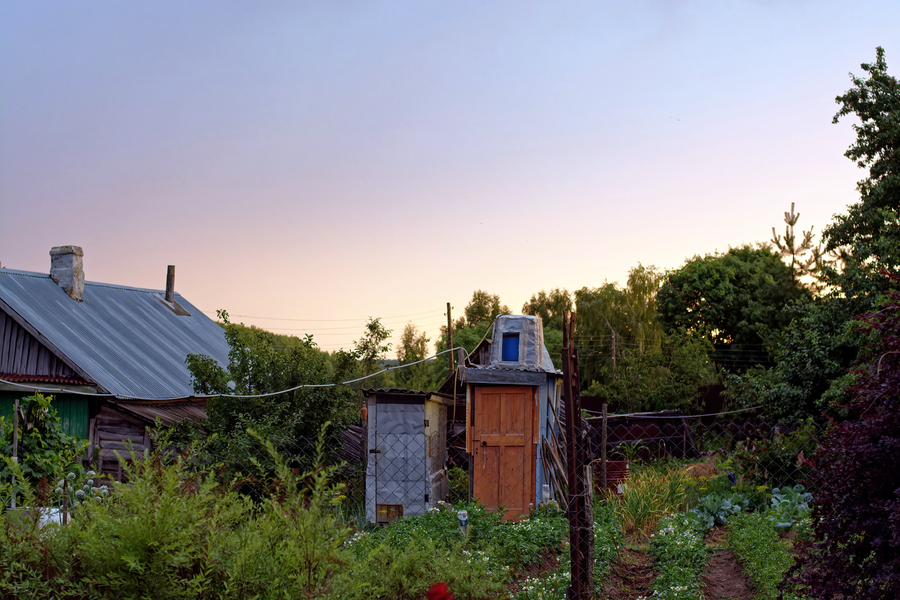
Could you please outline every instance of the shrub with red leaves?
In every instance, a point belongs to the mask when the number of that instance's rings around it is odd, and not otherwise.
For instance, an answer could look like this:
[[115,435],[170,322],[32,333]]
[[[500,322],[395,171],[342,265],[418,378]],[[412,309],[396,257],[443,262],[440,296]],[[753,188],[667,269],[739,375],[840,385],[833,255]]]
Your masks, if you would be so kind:
[[449,590],[446,583],[435,583],[426,593],[427,600],[454,600],[454,596]]
[[866,358],[858,367],[859,383],[851,388],[850,419],[841,423],[834,423],[823,437],[818,451],[812,459],[815,468],[810,481],[817,490],[812,511],[815,540],[802,551],[793,581],[799,583],[801,592],[815,598],[830,599],[843,597],[864,600],[895,600],[900,597],[900,293],[893,292],[882,310],[859,317],[861,324],[873,334]]

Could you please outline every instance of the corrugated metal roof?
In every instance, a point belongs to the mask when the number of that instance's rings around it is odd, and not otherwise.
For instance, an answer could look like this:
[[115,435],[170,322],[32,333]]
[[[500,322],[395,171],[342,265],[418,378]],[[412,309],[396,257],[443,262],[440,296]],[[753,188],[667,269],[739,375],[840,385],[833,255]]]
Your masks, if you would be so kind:
[[0,299],[43,336],[96,383],[118,397],[159,399],[188,397],[194,393],[185,363],[186,354],[206,354],[223,365],[227,365],[229,348],[222,328],[177,293],[176,302],[192,316],[179,316],[160,300],[161,291],[89,282],[85,282],[82,302],[72,300],[47,274],[0,269]]
[[192,401],[178,402],[164,401],[140,402],[118,401],[114,402],[116,407],[152,425],[158,417],[164,425],[170,425],[185,420],[205,420],[207,416],[206,409],[206,400],[201,401]]

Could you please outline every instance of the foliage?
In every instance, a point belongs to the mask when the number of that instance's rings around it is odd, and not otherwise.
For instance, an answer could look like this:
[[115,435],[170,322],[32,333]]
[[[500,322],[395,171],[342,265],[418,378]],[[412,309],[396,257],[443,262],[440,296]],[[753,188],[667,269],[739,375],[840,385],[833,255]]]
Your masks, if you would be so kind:
[[[90,442],[72,437],[63,431],[55,408],[52,403],[52,396],[45,396],[38,394],[24,398],[20,402],[20,415],[18,431],[18,457],[21,475],[17,478],[19,485],[12,486],[11,481],[12,471],[8,464],[0,462],[0,505],[8,506],[10,494],[24,492],[23,483],[29,483],[34,487],[43,479],[47,481],[47,486],[62,478],[66,472],[86,450]],[[0,455],[10,458],[13,454],[13,418],[0,417]],[[22,483],[22,474],[27,481]]]
[[84,502],[68,526],[48,525],[52,530],[39,531],[35,519],[18,519],[14,524],[0,511],[0,597],[112,598],[277,598],[318,596],[330,591],[336,570],[346,564],[350,554],[343,546],[351,530],[340,522],[335,501],[342,486],[331,482],[337,467],[322,467],[324,436],[318,441],[317,468],[299,475],[276,453],[273,444],[265,444],[278,476],[270,484],[271,493],[258,506],[220,483],[216,477],[187,471],[185,461],[165,462],[157,455],[125,464],[129,484],[116,484],[105,502]]
[[691,258],[680,268],[668,274],[657,295],[660,321],[667,331],[681,331],[709,339],[716,347],[715,361],[730,369],[743,369],[768,361],[765,350],[771,346],[777,332],[789,324],[791,316],[786,309],[791,303],[809,296],[808,291],[794,285],[791,270],[772,249],[741,246],[724,253]]
[[683,473],[675,468],[645,468],[632,471],[626,483],[625,490],[621,496],[610,490],[603,491],[607,503],[619,522],[623,533],[630,536],[647,538],[664,515],[678,511],[683,507],[685,495],[685,478]]
[[576,341],[580,356],[581,388],[586,389],[594,380],[603,383],[615,376],[613,365],[622,353],[629,351],[637,355],[659,351],[663,341],[663,331],[657,320],[657,292],[663,275],[653,266],[645,267],[639,264],[630,271],[625,287],[621,289],[614,283],[606,283],[598,288],[582,288],[574,293],[577,314],[576,323]]
[[[195,391],[204,394],[223,394],[207,401],[208,421],[192,424],[183,423],[173,428],[165,442],[195,443],[194,459],[199,466],[208,468],[209,464],[224,463],[232,474],[246,471],[252,458],[262,458],[268,473],[273,472],[274,466],[256,439],[245,432],[252,428],[264,439],[271,440],[280,454],[297,466],[308,470],[317,437],[324,424],[331,422],[337,430],[357,420],[356,394],[343,386],[295,388],[310,384],[330,384],[347,376],[346,367],[331,367],[327,355],[319,351],[309,335],[299,346],[284,350],[277,350],[269,333],[262,330],[250,330],[234,327],[229,323],[227,313],[220,311],[230,349],[228,367],[224,369],[212,358],[201,355],[188,355],[186,362],[191,373]],[[287,390],[293,391],[257,399],[228,397],[224,394],[257,395]],[[340,446],[336,443],[331,443],[332,455]]]
[[69,511],[77,510],[78,506],[91,501],[98,502],[104,502],[109,493],[108,485],[94,486],[93,480],[98,474],[93,471],[84,472],[79,478],[79,473],[74,470],[66,474],[65,479],[57,482],[53,492],[54,497],[61,507],[64,502]]
[[545,332],[549,329],[556,330],[561,332],[563,328],[563,316],[565,312],[572,312],[573,308],[572,299],[568,291],[563,288],[555,288],[547,292],[543,290],[531,296],[530,300],[523,305],[521,314],[537,316],[541,318]]
[[432,391],[436,390],[441,382],[436,376],[433,361],[419,362],[429,356],[429,339],[424,332],[420,332],[414,323],[408,322],[401,335],[397,350],[397,358],[400,365],[415,363],[411,366],[392,371],[393,381],[392,387],[396,387],[415,390]]
[[780,333],[774,348],[776,366],[770,369],[756,368],[743,373],[726,375],[725,380],[728,395],[744,407],[762,406],[765,412],[781,422],[794,423],[811,417],[821,421],[824,415],[842,419],[846,414],[842,406],[849,399],[844,389],[853,383],[854,376],[846,371],[857,358],[862,337],[853,325],[848,312],[850,304],[845,298],[827,297],[795,305],[788,310],[792,317],[792,325]]
[[372,548],[366,553],[357,555],[337,577],[329,598],[369,600],[420,600],[435,582],[444,582],[455,597],[461,600],[471,600],[500,597],[503,587],[501,574],[492,572],[485,555],[465,550],[458,541],[449,548],[426,535],[417,532],[401,546],[383,543]]
[[469,473],[465,470],[457,466],[451,466],[448,474],[449,488],[449,495],[448,499],[450,503],[456,505],[461,503],[465,504],[468,500],[469,490]]
[[[786,572],[792,565],[793,559],[784,542],[779,539],[779,535],[774,523],[767,519],[762,513],[740,514],[731,519],[726,526],[726,533],[728,542],[735,554],[744,564],[744,570],[757,590],[754,599],[759,600],[774,600],[779,597],[778,587]],[[789,592],[784,595],[784,599],[791,600],[799,597]]]
[[781,486],[792,486],[808,478],[811,473],[811,464],[805,459],[814,453],[817,447],[817,428],[810,418],[804,422],[794,431],[784,434],[775,432],[772,438],[760,438],[738,442],[733,458],[734,465],[741,478],[754,485]]
[[826,250],[839,252],[844,262],[844,270],[826,266],[823,271],[826,281],[841,290],[847,298],[865,297],[890,289],[897,289],[896,281],[890,277],[897,274],[900,261],[900,147],[900,82],[888,73],[883,48],[877,47],[875,62],[860,65],[867,74],[866,79],[851,74],[852,88],[835,99],[840,108],[833,119],[834,123],[847,116],[855,116],[860,122],[852,124],[857,137],[845,154],[861,168],[868,168],[868,176],[858,182],[859,202],[850,206],[846,214],[836,215],[834,221],[822,232]]
[[353,355],[359,361],[363,374],[368,375],[380,369],[380,365],[391,348],[391,343],[387,342],[391,335],[392,331],[387,329],[381,324],[380,319],[370,317],[366,323],[364,335],[355,343]]
[[594,381],[588,389],[587,394],[605,397],[613,411],[626,412],[657,411],[667,409],[679,409],[689,412],[696,409],[702,387],[716,381],[715,367],[707,357],[712,351],[712,346],[707,339],[674,336],[671,344],[657,349],[643,352],[633,349],[623,350],[611,375],[604,372],[603,383]]
[[772,488],[771,508],[766,514],[768,519],[774,523],[778,529],[789,529],[801,521],[808,518],[810,509],[809,504],[812,500],[812,494],[805,491],[804,485],[798,484],[792,487]]
[[696,514],[708,529],[717,524],[725,524],[730,517],[747,511],[750,507],[750,500],[743,494],[736,491],[730,492],[715,492],[700,498],[697,505],[689,511]]
[[900,292],[891,292],[886,303],[881,309],[860,318],[860,325],[870,331],[863,360],[857,368],[858,383],[851,388],[852,402],[848,405],[849,417],[847,421],[833,424],[822,437],[818,451],[811,460],[815,467],[809,479],[816,493],[811,514],[817,541],[804,555],[803,587],[811,597],[832,597],[836,594],[861,599],[884,599],[900,597],[900,494],[900,472],[895,464],[900,452],[900,299]]
[[[800,214],[794,212],[795,205],[792,201],[790,213],[784,212],[785,232],[783,236],[779,235],[773,226],[771,243],[783,258],[790,257],[790,267],[794,286],[801,285],[800,278],[804,276],[809,276],[814,274],[818,262],[823,260],[821,248],[813,245],[813,227],[802,233],[802,239],[799,243],[793,228],[799,220]],[[818,286],[814,284],[810,287],[812,291],[818,291]]]
[[666,600],[696,600],[702,597],[700,588],[707,561],[707,551],[704,538],[707,529],[702,520],[690,513],[681,513],[660,519],[658,528],[651,539],[650,548],[655,560],[656,577],[652,585],[654,597]]

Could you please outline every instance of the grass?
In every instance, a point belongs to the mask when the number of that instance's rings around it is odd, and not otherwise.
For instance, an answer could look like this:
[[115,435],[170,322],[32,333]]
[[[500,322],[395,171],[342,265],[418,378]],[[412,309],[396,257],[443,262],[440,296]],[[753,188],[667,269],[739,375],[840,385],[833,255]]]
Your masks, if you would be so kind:
[[646,467],[633,471],[627,481],[625,492],[620,496],[611,491],[604,491],[605,501],[621,524],[622,532],[627,536],[648,540],[650,534],[656,527],[662,517],[684,509],[686,478],[680,470],[671,466],[662,467]]

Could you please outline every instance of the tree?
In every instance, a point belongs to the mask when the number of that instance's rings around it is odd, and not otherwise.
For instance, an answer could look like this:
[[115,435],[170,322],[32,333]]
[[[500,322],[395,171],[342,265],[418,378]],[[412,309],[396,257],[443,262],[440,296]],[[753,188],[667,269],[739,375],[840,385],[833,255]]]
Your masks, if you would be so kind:
[[541,318],[545,331],[549,329],[557,330],[561,332],[563,328],[563,313],[572,311],[573,307],[572,298],[566,289],[554,288],[549,293],[543,290],[531,296],[530,300],[523,305],[521,314],[537,316]]
[[598,288],[582,288],[574,293],[577,314],[576,325],[576,339],[580,353],[582,384],[584,390],[595,381],[603,381],[606,376],[613,376],[615,362],[624,352],[633,350],[640,354],[659,350],[664,336],[657,318],[657,292],[663,275],[654,267],[645,267],[639,264],[631,270],[625,288],[619,288],[615,283],[606,283]]
[[[802,232],[802,240],[798,242],[794,229],[800,217],[800,213],[795,213],[795,203],[791,202],[791,213],[784,212],[785,232],[783,236],[777,233],[775,227],[772,228],[772,238],[771,242],[780,253],[782,257],[786,259],[790,257],[790,267],[794,286],[800,285],[800,277],[814,275],[820,262],[824,260],[821,248],[813,243],[813,228]],[[811,291],[818,291],[819,287],[814,284],[810,286]]]
[[775,366],[768,369],[760,367],[752,368],[740,373],[730,373],[724,378],[728,395],[745,407],[762,406],[766,414],[783,423],[796,423],[811,417],[821,423],[825,418],[843,418],[847,412],[842,408],[848,398],[845,388],[853,383],[854,376],[846,371],[858,359],[860,336],[848,315],[848,304],[844,299],[828,297],[800,303],[790,308],[791,325],[780,332],[773,348]]
[[789,324],[791,316],[787,309],[793,302],[810,297],[809,291],[794,285],[791,270],[772,249],[741,246],[722,254],[696,256],[680,268],[668,274],[657,295],[660,320],[668,332],[680,331],[706,337],[716,346],[716,363],[731,368],[743,369],[769,361],[769,353],[777,332]]
[[537,316],[541,318],[543,326],[544,342],[555,368],[562,369],[563,315],[566,311],[572,312],[573,307],[572,298],[566,289],[556,288],[547,293],[543,290],[531,296],[530,300],[523,305],[521,314]]
[[431,391],[437,388],[440,382],[435,376],[434,361],[418,362],[424,360],[428,355],[428,344],[429,340],[425,333],[419,331],[415,324],[409,321],[403,330],[397,350],[397,358],[401,366],[417,362],[409,367],[399,368],[393,371],[394,382],[397,387],[416,390]]
[[[325,423],[331,423],[331,434],[358,419],[358,407],[354,391],[343,386],[309,387],[293,389],[304,385],[334,384],[344,380],[348,373],[343,367],[332,368],[327,355],[317,349],[311,335],[304,338],[299,346],[280,351],[274,347],[272,335],[263,330],[237,327],[231,324],[225,311],[218,314],[224,325],[226,339],[230,346],[228,367],[223,368],[213,359],[204,355],[187,355],[186,362],[191,375],[195,392],[202,394],[222,394],[209,399],[207,406],[208,421],[196,425],[205,432],[206,454],[224,460],[232,471],[241,471],[251,467],[250,457],[260,456],[257,439],[247,434],[247,429],[253,429],[264,439],[271,440],[279,452],[296,464],[307,467],[314,454],[316,440]],[[234,398],[227,395],[259,395],[259,398]],[[197,431],[183,432],[187,438],[197,437]],[[262,395],[289,389],[293,391],[270,396]]]
[[900,597],[900,471],[895,464],[900,453],[900,308],[900,292],[891,292],[887,303],[876,312],[865,315],[858,321],[866,332],[863,359],[855,370],[859,382],[851,387],[850,418],[842,423],[836,423],[826,431],[813,459],[812,483],[817,491],[812,510],[812,519],[815,529],[815,541],[805,549],[800,559],[801,573],[796,578],[802,585],[801,591],[813,598],[849,598],[871,600],[886,600]]
[[500,300],[498,295],[493,295],[481,290],[477,290],[473,293],[473,297],[464,309],[465,321],[466,326],[471,327],[475,327],[487,323],[492,323],[495,318],[502,314],[508,314],[512,311],[505,305],[501,305]]
[[861,168],[868,168],[868,176],[857,183],[860,201],[850,206],[846,214],[838,215],[823,232],[825,250],[840,253],[845,265],[842,271],[831,265],[824,268],[825,279],[849,298],[866,297],[897,287],[896,280],[890,277],[900,272],[900,157],[900,82],[888,73],[883,48],[877,47],[875,63],[860,65],[869,76],[865,79],[851,74],[852,88],[835,99],[840,108],[832,120],[835,124],[848,115],[855,115],[860,121],[852,126],[858,137],[845,154]]
[[386,357],[391,348],[391,344],[385,341],[390,338],[392,331],[387,329],[381,324],[380,319],[370,317],[366,325],[365,334],[355,343],[355,355],[361,363],[363,373],[367,375],[381,369],[381,363]]

